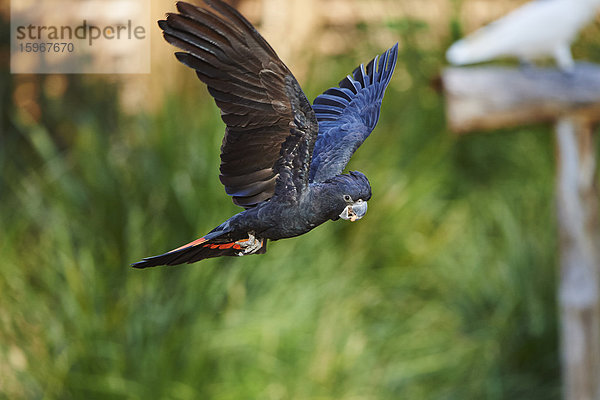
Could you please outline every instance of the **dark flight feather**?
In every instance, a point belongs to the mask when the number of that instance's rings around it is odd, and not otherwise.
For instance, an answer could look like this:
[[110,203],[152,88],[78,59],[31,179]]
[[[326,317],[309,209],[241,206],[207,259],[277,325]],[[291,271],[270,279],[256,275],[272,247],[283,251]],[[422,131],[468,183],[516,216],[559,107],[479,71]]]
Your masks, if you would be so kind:
[[366,67],[362,64],[354,70],[352,76],[348,76],[339,83],[339,87],[334,87],[329,89],[315,99],[313,105],[319,124],[319,134],[315,145],[310,172],[310,182],[321,182],[342,173],[352,155],[369,135],[377,123],[385,90],[391,79],[396,64],[398,52],[397,44],[382,55],[371,60]]
[[[159,24],[167,41],[184,51],[176,53],[178,60],[195,70],[200,80],[207,84],[209,92],[222,112],[222,118],[227,126],[221,149],[220,179],[225,187],[226,193],[232,196],[235,204],[249,208],[276,195],[278,182],[283,182],[278,186],[287,188],[308,184],[308,171],[312,149],[318,130],[318,123],[310,104],[291,73],[271,47],[245,18],[234,9],[220,0],[203,0],[198,7],[181,1],[177,3],[178,13],[170,13]],[[280,192],[279,197],[291,196],[299,190]]]

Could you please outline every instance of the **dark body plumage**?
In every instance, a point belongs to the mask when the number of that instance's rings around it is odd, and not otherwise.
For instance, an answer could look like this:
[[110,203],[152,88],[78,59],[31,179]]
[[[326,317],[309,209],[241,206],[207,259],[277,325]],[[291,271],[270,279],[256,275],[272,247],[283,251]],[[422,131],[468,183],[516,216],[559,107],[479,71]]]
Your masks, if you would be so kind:
[[219,0],[204,0],[198,7],[181,1],[177,3],[178,13],[169,13],[166,20],[158,21],[166,40],[185,51],[176,53],[178,60],[196,71],[221,110],[221,116],[227,127],[221,148],[220,180],[235,203],[247,209],[235,215],[200,239],[164,254],[147,258],[131,266],[138,268],[196,262],[204,258],[265,253],[267,241],[298,236],[331,219],[360,219],[366,211],[366,202],[371,198],[371,187],[366,177],[360,172],[342,173],[351,156],[376,125],[384,92],[391,78],[397,58],[397,45],[369,63],[366,67],[362,65],[336,87],[317,97],[312,107],[292,74],[269,45],[247,20],[231,7]]

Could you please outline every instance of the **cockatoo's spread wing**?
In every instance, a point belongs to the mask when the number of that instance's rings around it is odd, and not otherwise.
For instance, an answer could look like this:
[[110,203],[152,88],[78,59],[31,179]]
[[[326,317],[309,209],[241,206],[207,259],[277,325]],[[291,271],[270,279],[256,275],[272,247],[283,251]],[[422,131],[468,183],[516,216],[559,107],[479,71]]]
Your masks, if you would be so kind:
[[471,64],[490,60],[501,57],[510,56],[529,61],[541,57],[553,57],[562,69],[568,69],[572,67],[573,62],[570,52],[570,46],[576,37],[580,29],[588,23],[594,16],[600,4],[600,0],[536,0],[526,4],[494,22],[478,30],[453,44],[447,51],[446,56],[449,62],[456,65]]
[[346,165],[355,151],[371,133],[378,121],[381,105],[385,90],[391,79],[397,61],[398,51],[398,43],[382,55],[371,60],[366,67],[362,64],[354,70],[352,76],[348,76],[339,83],[339,87],[334,87],[329,89],[315,99],[313,105],[319,124],[319,133],[315,146],[310,171],[310,182],[322,182],[337,175],[342,173]]
[[177,58],[186,65],[196,70],[197,76],[205,83],[221,111],[222,118],[227,126],[221,149],[220,179],[235,204],[248,208],[271,198],[280,190],[280,196],[293,196],[307,184],[310,158],[318,130],[315,114],[293,75],[270,46],[247,20],[233,8],[220,0],[203,0],[197,6],[182,2],[177,3],[178,13],[169,13],[166,19],[159,22],[166,40],[185,51],[176,53]]

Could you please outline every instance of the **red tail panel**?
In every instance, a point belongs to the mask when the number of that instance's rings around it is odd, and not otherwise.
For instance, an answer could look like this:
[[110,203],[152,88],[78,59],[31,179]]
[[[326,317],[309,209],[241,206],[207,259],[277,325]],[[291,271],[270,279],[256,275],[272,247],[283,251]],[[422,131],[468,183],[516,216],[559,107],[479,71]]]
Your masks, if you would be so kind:
[[198,245],[207,241],[208,240],[204,237],[202,237],[200,238],[195,240],[189,243],[179,247],[175,249],[168,252],[169,253],[170,253],[189,247]]

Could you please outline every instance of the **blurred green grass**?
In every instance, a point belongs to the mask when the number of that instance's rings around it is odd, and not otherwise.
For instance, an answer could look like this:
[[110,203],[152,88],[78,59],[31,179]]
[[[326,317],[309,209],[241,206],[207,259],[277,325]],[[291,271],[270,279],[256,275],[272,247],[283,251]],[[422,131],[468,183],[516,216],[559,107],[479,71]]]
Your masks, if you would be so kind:
[[[209,260],[194,265],[138,271],[127,268],[130,263],[195,239],[238,211],[218,183],[218,151],[223,131],[218,111],[199,83],[184,93],[172,93],[156,115],[110,116],[108,125],[105,107],[72,108],[75,129],[66,147],[58,145],[48,124],[24,125],[13,117],[1,151],[0,256],[2,267],[0,278],[0,397],[10,399],[410,399],[554,399],[560,394],[555,305],[556,237],[553,198],[554,153],[550,127],[534,127],[455,138],[446,131],[442,99],[429,82],[442,65],[440,48],[432,53],[411,45],[402,48],[396,76],[387,92],[378,128],[353,158],[348,168],[365,172],[374,188],[368,215],[358,223],[329,222],[302,237],[271,243],[267,255]],[[366,41],[362,47],[347,57],[320,60],[310,71],[305,88],[310,100],[379,50]],[[406,44],[422,24],[392,24]],[[9,162],[17,154],[28,158]]]

